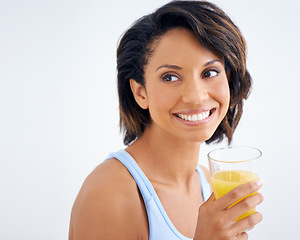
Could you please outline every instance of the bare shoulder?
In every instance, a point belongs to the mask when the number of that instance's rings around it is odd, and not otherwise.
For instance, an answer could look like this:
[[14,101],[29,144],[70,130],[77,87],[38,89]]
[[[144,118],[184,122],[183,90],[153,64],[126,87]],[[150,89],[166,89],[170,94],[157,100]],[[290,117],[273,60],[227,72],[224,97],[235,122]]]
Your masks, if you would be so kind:
[[98,166],[85,180],[73,206],[70,225],[69,240],[79,240],[84,239],[88,240],[99,239],[143,239],[148,230],[148,226],[145,208],[137,187],[136,183],[122,163],[115,159],[109,159]]

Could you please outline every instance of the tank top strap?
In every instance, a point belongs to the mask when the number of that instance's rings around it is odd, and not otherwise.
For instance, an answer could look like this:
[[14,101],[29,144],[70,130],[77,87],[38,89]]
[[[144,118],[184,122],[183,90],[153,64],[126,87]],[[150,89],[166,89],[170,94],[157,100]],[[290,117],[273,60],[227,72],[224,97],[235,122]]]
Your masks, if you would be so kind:
[[152,198],[152,194],[151,193],[155,190],[152,190],[152,185],[148,179],[142,171],[136,162],[133,158],[127,151],[122,149],[117,152],[111,153],[110,153],[106,159],[115,158],[119,160],[127,169],[135,180],[139,188],[145,203],[149,202]]
[[211,193],[210,184],[209,184],[203,171],[199,165],[198,165],[196,169],[197,169],[197,173],[198,172],[200,177],[201,185],[203,200],[205,201],[210,197]]

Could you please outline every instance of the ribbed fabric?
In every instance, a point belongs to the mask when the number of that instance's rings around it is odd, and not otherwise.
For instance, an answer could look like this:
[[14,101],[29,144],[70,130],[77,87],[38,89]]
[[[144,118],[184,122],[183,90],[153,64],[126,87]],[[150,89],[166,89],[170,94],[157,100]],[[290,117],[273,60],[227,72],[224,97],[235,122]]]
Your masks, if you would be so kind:
[[[148,218],[149,228],[149,240],[193,240],[185,236],[180,233],[175,227],[169,218],[158,197],[150,181],[149,180],[140,168],[132,156],[126,151],[122,149],[117,152],[109,154],[107,159],[114,158],[118,159],[128,170],[136,182],[142,195],[146,208]],[[200,176],[203,198],[205,202],[208,199],[211,193],[210,191],[210,187],[201,168],[198,165],[196,169]]]

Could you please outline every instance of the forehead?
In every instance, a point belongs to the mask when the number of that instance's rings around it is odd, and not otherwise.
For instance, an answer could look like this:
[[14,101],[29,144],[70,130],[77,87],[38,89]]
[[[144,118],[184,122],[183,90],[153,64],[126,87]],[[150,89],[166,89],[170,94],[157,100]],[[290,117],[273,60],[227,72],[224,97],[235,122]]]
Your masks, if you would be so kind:
[[194,63],[202,65],[212,60],[222,60],[209,50],[201,45],[199,41],[192,31],[184,28],[176,28],[171,30],[166,33],[155,42],[153,46],[153,52],[148,60],[148,65],[147,63],[146,69],[150,69],[163,64],[174,64],[183,67],[186,65],[190,65]]

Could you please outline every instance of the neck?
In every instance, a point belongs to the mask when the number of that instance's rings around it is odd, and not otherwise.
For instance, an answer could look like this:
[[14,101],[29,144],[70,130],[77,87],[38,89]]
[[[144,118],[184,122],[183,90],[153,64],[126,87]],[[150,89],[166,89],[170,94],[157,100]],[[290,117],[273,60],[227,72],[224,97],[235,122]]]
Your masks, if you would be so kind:
[[191,180],[195,173],[196,165],[197,167],[200,147],[200,143],[196,142],[186,141],[179,139],[168,133],[163,131],[158,131],[148,126],[143,135],[139,139],[126,149],[135,159],[141,168],[151,181],[156,181],[165,184],[186,184]]

